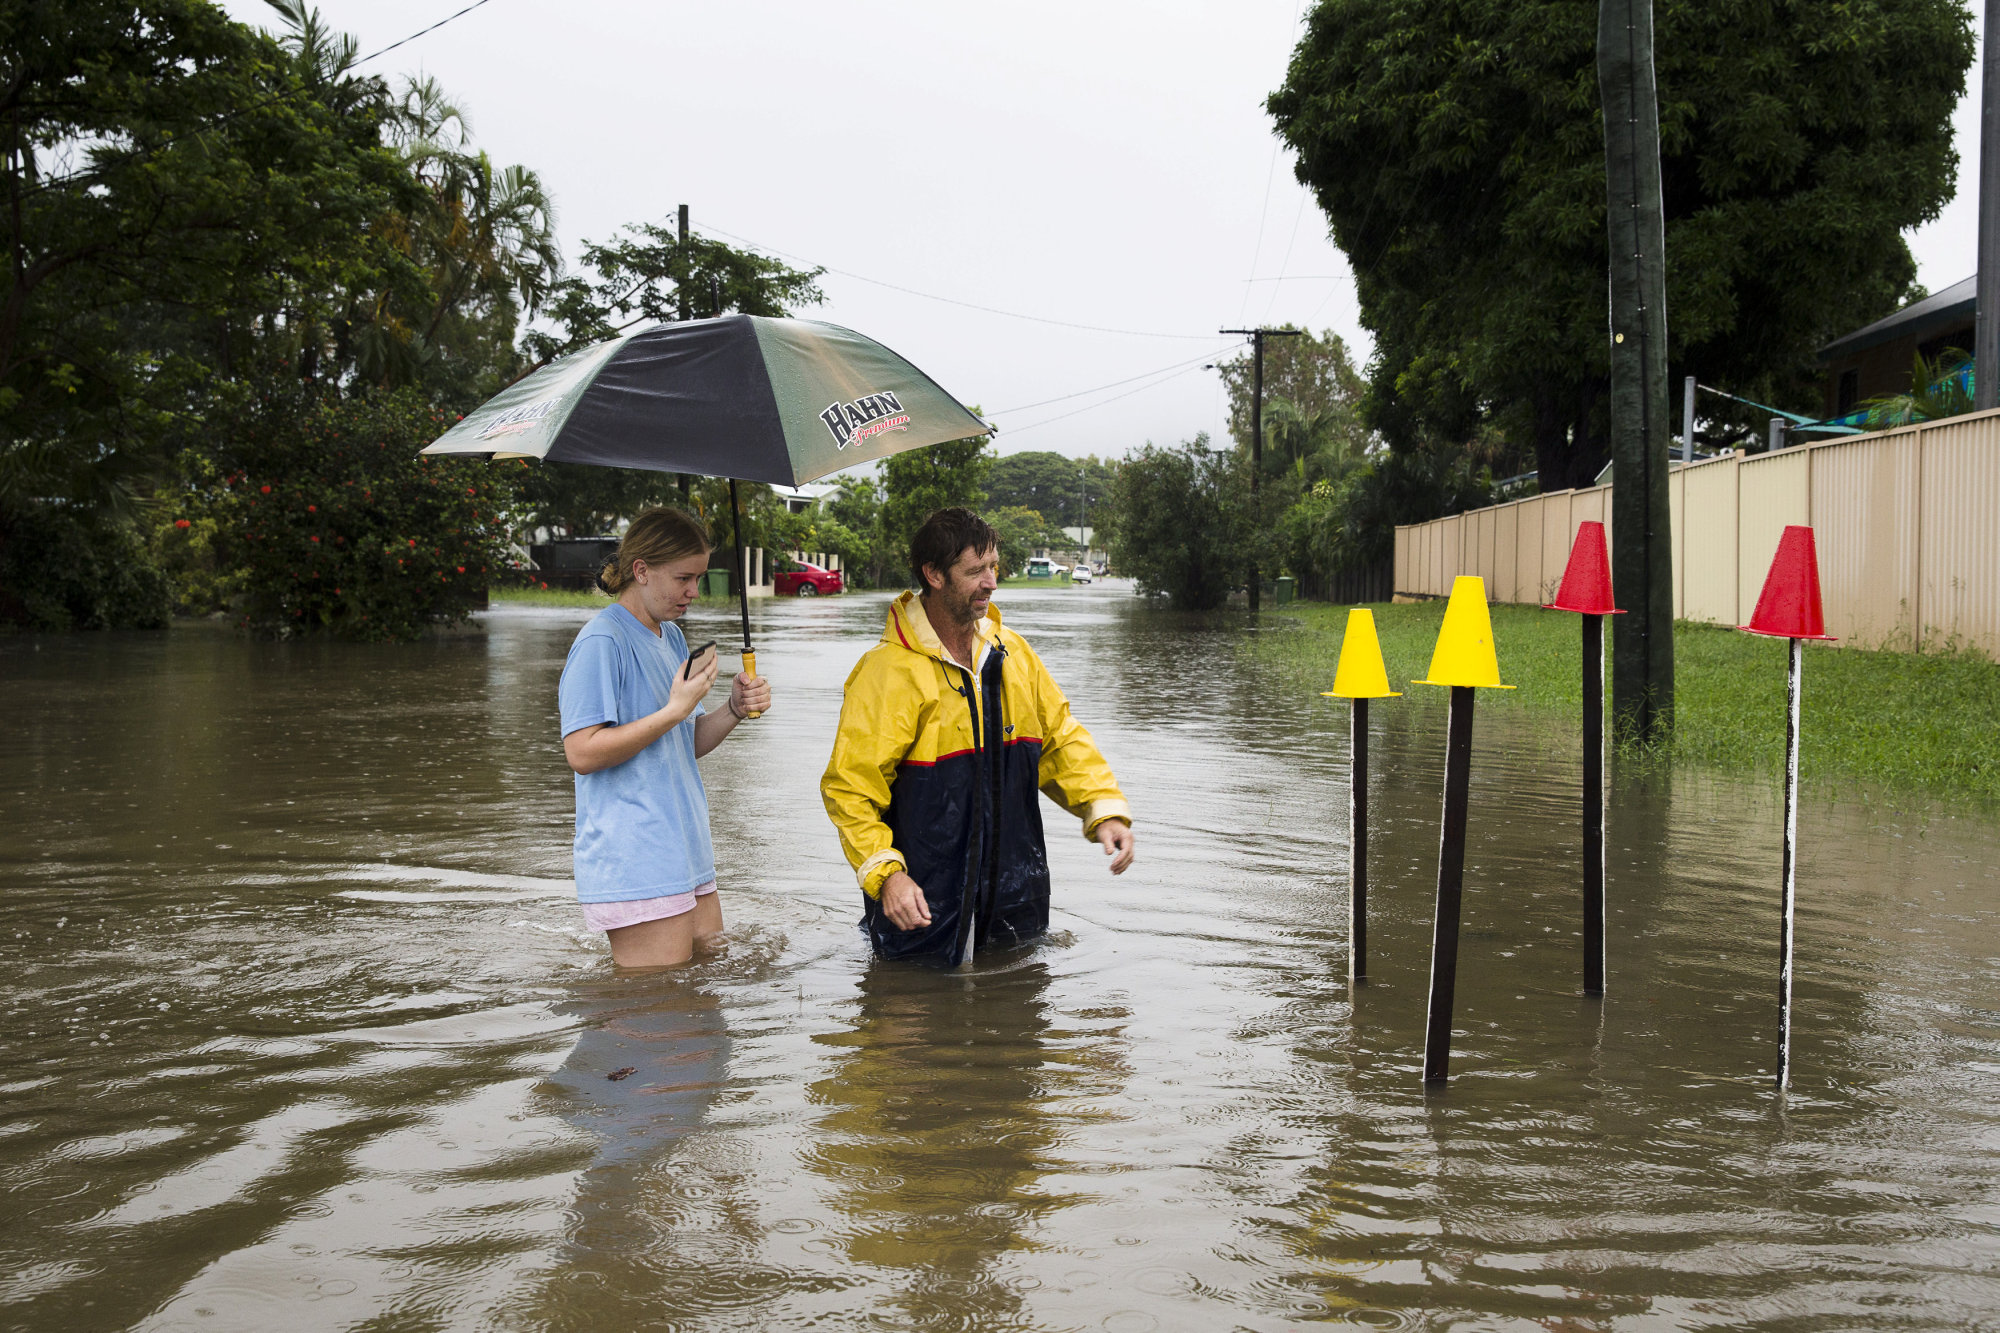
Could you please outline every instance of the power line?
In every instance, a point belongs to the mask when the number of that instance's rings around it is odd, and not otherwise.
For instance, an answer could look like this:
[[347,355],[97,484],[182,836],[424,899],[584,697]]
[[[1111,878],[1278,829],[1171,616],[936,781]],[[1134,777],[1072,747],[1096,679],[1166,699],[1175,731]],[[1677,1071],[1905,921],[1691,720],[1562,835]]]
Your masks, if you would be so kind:
[[809,264],[838,275],[926,299],[995,315],[1071,329],[1109,334],[1181,340],[1213,341],[1211,336],[1167,333],[1092,325],[1026,314],[926,292],[841,269],[775,248],[712,225],[695,229],[708,232],[801,264]]
[[1182,370],[1108,399],[1024,426],[1011,429],[1005,432],[1009,439],[1024,433],[1098,408],[1148,390],[1191,373],[1200,367],[1191,365]]
[[471,4],[422,30],[391,44],[355,61],[350,68],[364,64],[430,33],[481,7],[490,0],[474,0]]
[[[1310,198],[1310,191],[1301,186],[1299,201],[1286,249],[1280,265],[1278,281],[1283,281],[1289,267],[1289,262],[1295,246],[1297,234],[1307,202]],[[1274,285],[1273,292],[1260,323],[1269,323],[1271,313],[1280,294]]]
[[[1275,170],[1283,141],[1275,135],[1267,172],[1266,187],[1264,192],[1250,272],[1254,275],[1261,257],[1263,240]],[[1297,34],[1300,4],[1296,3],[1287,32],[1287,41],[1293,40]],[[1238,318],[1240,323],[1246,316],[1251,292],[1247,280]]]
[[1212,357],[1220,355],[1236,344],[1230,344],[1188,360],[1174,363],[1121,380],[1034,403],[1012,407],[990,413],[993,418],[1028,410],[1093,394],[1186,367],[1196,362],[1206,362]]

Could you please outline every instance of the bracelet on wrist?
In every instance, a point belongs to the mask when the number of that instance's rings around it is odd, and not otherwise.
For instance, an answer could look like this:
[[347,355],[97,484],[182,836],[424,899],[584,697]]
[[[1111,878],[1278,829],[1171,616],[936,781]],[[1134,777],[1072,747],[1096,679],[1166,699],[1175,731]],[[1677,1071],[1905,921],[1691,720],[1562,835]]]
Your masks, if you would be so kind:
[[738,722],[746,720],[748,715],[738,710],[733,697],[726,702],[729,710]]

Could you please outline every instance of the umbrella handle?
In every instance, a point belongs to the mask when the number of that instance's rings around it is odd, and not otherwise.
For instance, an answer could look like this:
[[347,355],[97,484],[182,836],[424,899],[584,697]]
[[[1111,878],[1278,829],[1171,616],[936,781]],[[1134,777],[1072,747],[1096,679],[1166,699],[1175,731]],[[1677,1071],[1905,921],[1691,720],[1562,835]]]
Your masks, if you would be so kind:
[[[753,676],[756,674],[756,655],[754,651],[746,648],[741,654],[742,668],[742,674]],[[750,711],[745,714],[746,720],[761,717],[761,711]]]

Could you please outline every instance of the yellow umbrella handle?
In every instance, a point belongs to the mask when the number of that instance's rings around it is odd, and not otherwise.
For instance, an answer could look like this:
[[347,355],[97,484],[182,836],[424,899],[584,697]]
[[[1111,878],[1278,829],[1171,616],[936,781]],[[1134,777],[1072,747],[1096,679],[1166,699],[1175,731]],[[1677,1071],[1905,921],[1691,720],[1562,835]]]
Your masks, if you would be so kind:
[[[742,673],[751,676],[756,676],[756,655],[754,651],[747,649],[741,653]],[[746,718],[757,718],[761,716],[761,711],[750,711],[745,714]]]

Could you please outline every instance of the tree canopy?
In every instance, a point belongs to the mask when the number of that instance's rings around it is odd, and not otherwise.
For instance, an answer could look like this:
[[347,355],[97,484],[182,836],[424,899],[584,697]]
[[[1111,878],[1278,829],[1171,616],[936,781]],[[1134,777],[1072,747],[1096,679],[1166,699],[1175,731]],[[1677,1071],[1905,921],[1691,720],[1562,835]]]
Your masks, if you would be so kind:
[[[1540,468],[1544,490],[1586,482],[1603,462],[1607,376],[1605,179],[1594,57],[1597,5],[1591,0],[1320,0],[1269,110],[1354,269],[1363,322],[1376,339],[1367,406],[1370,423],[1401,449],[1428,435],[1464,441],[1486,422]],[[1670,369],[1759,398],[1805,398],[1817,346],[1894,308],[1910,291],[1915,268],[1901,233],[1935,216],[1955,186],[1950,120],[1974,52],[1968,12],[1958,0],[1802,0],[1779,7],[1658,0],[1655,11],[1667,244]]]
[[[640,321],[728,309],[775,316],[819,297],[815,273],[647,223],[585,249],[579,272],[564,273],[553,200],[533,168],[496,162],[474,142],[470,113],[430,77],[386,78],[360,72],[354,38],[333,30],[304,0],[271,0],[273,32],[234,22],[208,0],[28,0],[0,8],[0,169],[8,269],[0,311],[0,578],[0,621],[46,627],[164,623],[167,614],[230,610],[254,627],[286,633],[315,626],[363,637],[407,637],[428,621],[464,613],[526,525],[601,531],[650,502],[710,503],[665,474],[450,463],[413,457],[449,421],[536,363]],[[803,530],[766,491],[753,487],[747,526],[774,542]],[[47,555],[81,548],[159,567],[130,578]]]
[[[1318,335],[1303,329],[1296,336],[1268,338],[1265,343],[1263,376],[1265,451],[1268,458],[1275,449],[1286,464],[1307,453],[1326,449],[1358,456],[1366,451],[1371,436],[1360,413],[1365,384],[1342,337],[1330,330]],[[1229,430],[1240,449],[1249,449],[1255,381],[1253,355],[1247,351],[1216,364],[1229,398]]]
[[995,508],[1012,507],[1037,511],[1050,527],[1100,526],[1111,497],[1115,466],[1095,457],[1074,458],[1051,451],[1032,451],[993,458],[985,482],[989,504]]
[[0,86],[0,189],[6,190],[7,291],[0,308],[0,505],[41,498],[112,509],[155,469],[163,441],[175,428],[197,425],[207,403],[249,375],[307,373],[320,335],[340,323],[356,290],[420,287],[421,276],[376,225],[388,212],[420,206],[420,192],[382,136],[388,90],[379,80],[356,78],[340,66],[341,49],[302,31],[288,44],[230,21],[204,0],[66,0],[10,5],[0,15],[8,78]]
[[1230,451],[1211,451],[1206,433],[1178,446],[1163,448],[1148,444],[1121,467],[1116,485],[1120,520],[1118,556],[1122,571],[1134,577],[1142,594],[1167,596],[1177,610],[1209,610],[1223,604],[1244,567],[1243,554],[1251,535],[1246,458]]

